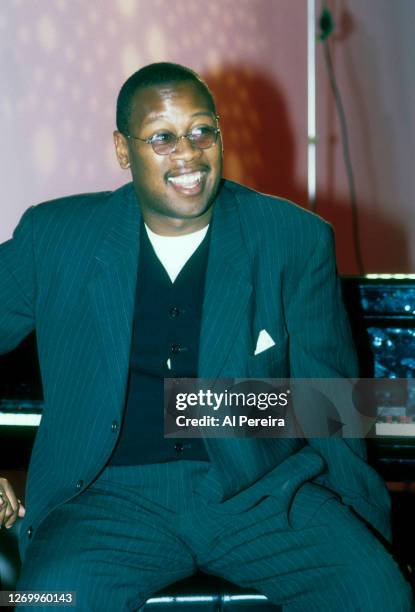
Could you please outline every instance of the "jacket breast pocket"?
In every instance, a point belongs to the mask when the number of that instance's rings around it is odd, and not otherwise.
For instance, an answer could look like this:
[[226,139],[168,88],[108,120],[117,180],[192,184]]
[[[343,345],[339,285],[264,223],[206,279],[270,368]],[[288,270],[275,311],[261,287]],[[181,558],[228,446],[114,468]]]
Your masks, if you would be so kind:
[[286,350],[278,345],[276,345],[268,349],[267,349],[256,355],[253,355],[248,358],[248,371],[250,377],[267,378],[279,378],[288,376],[288,362]]

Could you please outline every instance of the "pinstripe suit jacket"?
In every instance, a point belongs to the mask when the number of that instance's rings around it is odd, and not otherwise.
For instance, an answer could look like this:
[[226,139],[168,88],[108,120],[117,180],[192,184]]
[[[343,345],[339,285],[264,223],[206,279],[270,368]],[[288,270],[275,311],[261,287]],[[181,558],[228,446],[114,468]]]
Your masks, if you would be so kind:
[[[10,240],[0,246],[0,354],[11,350],[35,327],[46,402],[31,460],[26,500],[27,512],[22,526],[21,547],[22,555],[28,542],[27,526],[36,528],[53,508],[77,494],[94,479],[106,463],[117,440],[111,423],[121,420],[128,372],[139,243],[140,212],[131,182],[116,191],[74,196],[28,208]],[[229,181],[224,181],[215,205],[202,318],[199,371],[200,377],[278,377],[319,378],[357,375],[354,349],[336,275],[332,230],[322,219],[285,200],[259,194]],[[278,465],[281,485],[278,495],[286,506],[301,483],[311,479],[334,490],[367,521],[389,538],[389,497],[381,478],[366,464],[363,444],[356,440],[310,440],[307,446],[294,439],[206,439],[212,466],[200,489],[209,497],[224,501]],[[275,341],[275,346],[254,357],[255,344],[259,331],[265,328]]]

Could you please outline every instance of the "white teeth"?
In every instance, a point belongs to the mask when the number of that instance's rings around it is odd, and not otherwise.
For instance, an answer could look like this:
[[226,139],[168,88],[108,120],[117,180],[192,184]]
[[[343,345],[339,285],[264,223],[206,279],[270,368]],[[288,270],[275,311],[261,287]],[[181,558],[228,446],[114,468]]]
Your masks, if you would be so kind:
[[202,179],[202,172],[198,171],[200,172],[188,173],[184,174],[173,177],[169,177],[169,181],[173,183],[174,185],[181,186],[189,188],[194,187],[200,183]]

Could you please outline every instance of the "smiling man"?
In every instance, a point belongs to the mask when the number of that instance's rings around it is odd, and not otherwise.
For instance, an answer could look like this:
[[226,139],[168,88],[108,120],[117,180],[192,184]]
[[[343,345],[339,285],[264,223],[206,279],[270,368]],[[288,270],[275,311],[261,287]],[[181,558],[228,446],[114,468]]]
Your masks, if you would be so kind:
[[157,234],[174,236],[191,233],[207,225],[212,215],[212,207],[218,191],[222,172],[222,146],[216,111],[212,97],[206,95],[206,88],[195,80],[167,83],[158,87],[148,86],[137,91],[133,98],[125,102],[131,86],[128,81],[121,91],[118,103],[118,130],[114,134],[117,156],[122,168],[131,168],[135,192],[145,221]]
[[[76,591],[78,610],[136,610],[157,590],[200,570],[258,590],[287,611],[411,610],[410,588],[389,551],[389,498],[383,482],[365,461],[364,445],[360,440],[251,438],[172,440],[163,436],[163,382],[166,377],[338,378],[357,375],[355,354],[336,276],[332,230],[323,220],[284,200],[260,194],[222,178],[222,138],[214,100],[205,83],[192,70],[172,63],[150,64],[132,75],[121,88],[117,105],[116,155],[122,168],[131,170],[132,181],[116,191],[76,196],[32,207],[24,215],[12,239],[0,247],[0,352],[11,350],[27,334],[36,328],[45,400],[44,410],[31,461],[20,547],[23,563],[18,590]],[[23,511],[8,482],[2,479],[0,520],[10,526]]]

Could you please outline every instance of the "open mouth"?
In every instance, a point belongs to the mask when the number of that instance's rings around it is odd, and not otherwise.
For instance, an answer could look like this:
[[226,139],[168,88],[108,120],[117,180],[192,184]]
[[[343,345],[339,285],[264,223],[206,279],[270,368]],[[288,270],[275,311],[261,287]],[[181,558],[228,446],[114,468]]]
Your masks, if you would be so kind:
[[184,195],[195,195],[199,193],[203,190],[206,179],[207,173],[206,171],[197,171],[191,172],[168,177],[167,181],[175,190]]

